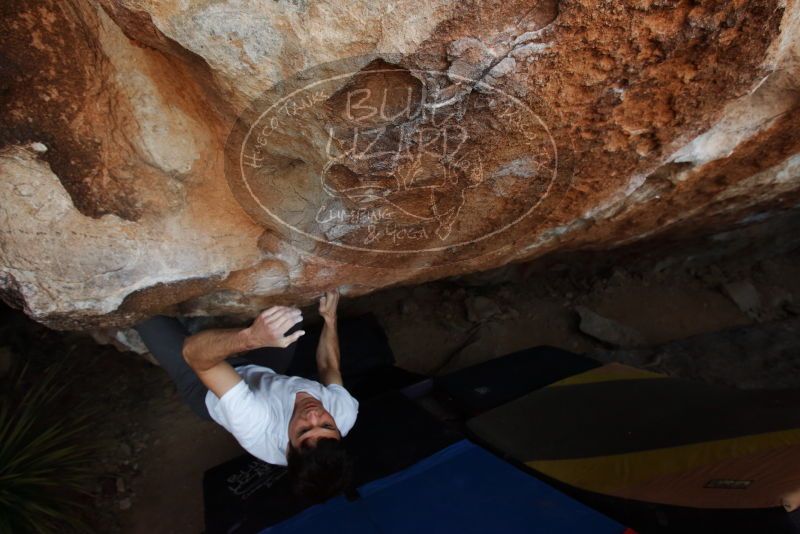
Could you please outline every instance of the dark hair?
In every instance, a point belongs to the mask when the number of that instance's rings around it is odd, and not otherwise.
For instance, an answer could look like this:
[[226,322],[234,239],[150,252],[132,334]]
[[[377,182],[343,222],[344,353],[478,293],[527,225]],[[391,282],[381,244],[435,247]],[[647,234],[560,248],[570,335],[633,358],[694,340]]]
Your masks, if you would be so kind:
[[318,439],[315,447],[296,449],[290,445],[287,457],[289,481],[293,492],[297,495],[313,503],[320,503],[334,496],[347,490],[352,478],[352,462],[341,441],[333,438]]

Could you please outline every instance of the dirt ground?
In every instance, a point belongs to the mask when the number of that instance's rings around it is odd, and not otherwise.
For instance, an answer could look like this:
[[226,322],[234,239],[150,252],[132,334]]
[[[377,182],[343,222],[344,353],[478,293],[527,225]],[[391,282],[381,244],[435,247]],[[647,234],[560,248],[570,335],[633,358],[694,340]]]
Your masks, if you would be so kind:
[[[598,270],[557,264],[534,268],[519,266],[407,288],[394,288],[357,299],[343,299],[341,312],[344,317],[369,311],[376,314],[387,333],[399,366],[427,375],[444,373],[527,347],[546,344],[592,355],[605,361],[620,361],[673,375],[744,388],[800,387],[800,251],[769,258],[739,258],[702,267],[678,264],[667,269],[617,268]],[[95,344],[87,335],[51,332],[12,310],[4,309],[0,345],[9,356],[43,366],[54,357],[66,354],[74,363],[75,394],[106,407],[96,423],[96,437],[108,445],[97,463],[99,474],[94,494],[96,531],[106,533],[197,533],[203,531],[202,480],[204,470],[242,453],[240,447],[220,427],[196,419],[180,402],[165,374],[140,356]]]

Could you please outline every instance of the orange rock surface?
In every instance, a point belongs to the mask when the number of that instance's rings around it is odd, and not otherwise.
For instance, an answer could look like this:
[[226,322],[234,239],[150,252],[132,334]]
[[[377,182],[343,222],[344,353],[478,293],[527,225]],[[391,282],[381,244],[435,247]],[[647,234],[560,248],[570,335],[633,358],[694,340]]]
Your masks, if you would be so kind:
[[170,0],[8,0],[0,12],[0,200],[0,294],[34,318],[57,329],[126,326],[152,313],[247,314],[273,303],[305,304],[326,288],[340,286],[350,295],[533,259],[553,251],[610,248],[658,236],[674,239],[718,232],[797,207],[800,202],[800,108],[800,8],[795,0],[448,1],[375,3],[371,1],[181,2]]

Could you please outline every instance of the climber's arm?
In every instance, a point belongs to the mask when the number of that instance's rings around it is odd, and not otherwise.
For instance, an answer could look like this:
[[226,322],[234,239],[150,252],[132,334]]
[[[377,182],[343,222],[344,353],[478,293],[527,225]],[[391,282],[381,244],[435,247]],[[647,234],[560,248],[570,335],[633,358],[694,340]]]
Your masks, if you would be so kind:
[[238,383],[241,379],[232,366],[225,361],[229,357],[242,352],[264,347],[286,347],[297,340],[305,332],[301,330],[285,337],[284,333],[303,318],[299,309],[276,306],[263,311],[248,328],[240,329],[212,329],[203,331],[186,338],[183,347],[183,357],[205,385],[216,395],[220,397]]
[[237,353],[247,350],[247,343],[242,329],[212,329],[200,332],[185,339],[183,347],[183,357],[206,387],[220,398],[240,381],[241,377],[225,359]]
[[316,355],[318,374],[321,382],[326,386],[332,384],[343,385],[340,367],[340,353],[337,329],[337,308],[339,296],[338,289],[324,293],[320,300],[319,311],[324,320],[324,324],[321,334]]

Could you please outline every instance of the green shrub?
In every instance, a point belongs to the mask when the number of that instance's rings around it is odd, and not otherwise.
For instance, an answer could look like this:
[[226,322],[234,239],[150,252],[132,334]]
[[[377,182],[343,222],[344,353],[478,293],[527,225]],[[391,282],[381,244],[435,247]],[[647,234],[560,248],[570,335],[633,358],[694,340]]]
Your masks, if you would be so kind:
[[91,502],[88,488],[95,479],[92,467],[98,448],[93,439],[89,438],[91,414],[81,402],[66,406],[65,391],[68,373],[67,367],[63,362],[52,365],[28,385],[29,368],[25,367],[4,379],[0,393],[0,533],[37,533],[89,531],[85,519],[85,511]]

